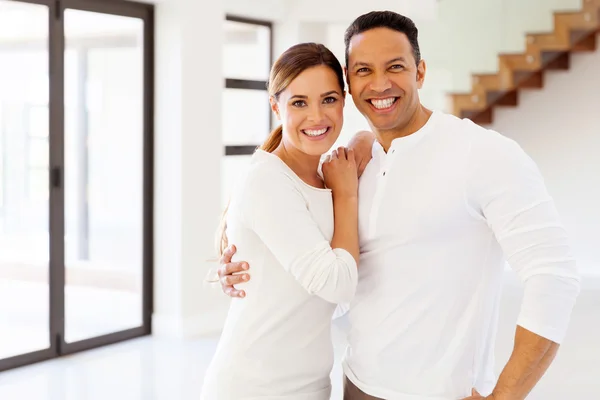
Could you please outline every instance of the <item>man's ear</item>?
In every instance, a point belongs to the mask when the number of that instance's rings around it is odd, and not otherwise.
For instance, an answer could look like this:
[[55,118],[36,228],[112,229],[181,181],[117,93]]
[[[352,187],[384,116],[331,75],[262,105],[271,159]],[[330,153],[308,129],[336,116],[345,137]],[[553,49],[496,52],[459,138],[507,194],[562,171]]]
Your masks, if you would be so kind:
[[424,83],[426,72],[426,63],[424,60],[420,60],[419,64],[417,67],[417,85],[418,89],[421,89]]
[[271,109],[276,116],[278,120],[281,120],[280,116],[279,107],[275,98],[271,96],[269,100],[270,101]]

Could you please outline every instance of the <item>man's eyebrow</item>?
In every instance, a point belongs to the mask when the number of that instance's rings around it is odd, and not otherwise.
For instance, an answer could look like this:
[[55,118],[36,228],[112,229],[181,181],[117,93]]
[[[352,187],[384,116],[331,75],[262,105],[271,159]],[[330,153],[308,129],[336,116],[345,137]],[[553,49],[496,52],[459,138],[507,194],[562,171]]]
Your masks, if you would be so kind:
[[368,67],[372,65],[366,62],[358,61],[359,62],[355,62],[352,66],[352,68],[356,68],[357,66]]
[[[356,61],[352,66],[352,70],[353,69],[357,67],[369,67],[372,65],[369,63],[360,61]],[[391,64],[395,62],[407,62],[406,58],[402,56],[389,60],[386,64]]]
[[389,63],[386,64],[391,64],[395,62],[407,62],[406,58],[405,58],[401,56],[399,57],[397,57],[387,62]]

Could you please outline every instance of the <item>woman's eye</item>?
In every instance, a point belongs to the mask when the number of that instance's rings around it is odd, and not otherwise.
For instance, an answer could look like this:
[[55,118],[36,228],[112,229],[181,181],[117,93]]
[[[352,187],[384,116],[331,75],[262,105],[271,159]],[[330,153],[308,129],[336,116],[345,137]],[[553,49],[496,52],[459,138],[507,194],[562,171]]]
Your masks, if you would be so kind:
[[294,102],[291,104],[295,107],[302,107],[306,105],[305,101],[301,100],[299,100]]
[[336,102],[338,100],[334,97],[329,97],[325,98],[323,102],[327,104],[331,104]]

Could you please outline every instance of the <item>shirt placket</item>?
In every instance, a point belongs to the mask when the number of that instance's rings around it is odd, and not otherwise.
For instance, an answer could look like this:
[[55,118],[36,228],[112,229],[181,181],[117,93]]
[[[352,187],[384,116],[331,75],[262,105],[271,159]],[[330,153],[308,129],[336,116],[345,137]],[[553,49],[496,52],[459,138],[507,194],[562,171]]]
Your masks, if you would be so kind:
[[395,159],[396,149],[390,148],[387,154],[385,154],[376,178],[376,186],[374,198],[369,218],[369,237],[374,237],[378,226],[378,220],[381,208],[386,191],[389,171],[393,163],[394,157]]

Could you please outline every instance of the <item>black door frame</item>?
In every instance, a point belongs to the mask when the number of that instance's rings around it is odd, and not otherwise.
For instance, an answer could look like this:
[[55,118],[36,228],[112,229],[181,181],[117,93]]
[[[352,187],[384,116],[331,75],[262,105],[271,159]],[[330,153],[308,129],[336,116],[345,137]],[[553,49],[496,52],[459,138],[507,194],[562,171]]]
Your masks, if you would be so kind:
[[[0,360],[0,371],[14,368],[150,334],[153,304],[153,151],[154,63],[154,6],[150,4],[130,2],[123,0],[10,0],[18,2],[44,5],[48,7],[49,23],[48,49],[49,53],[49,120],[50,136],[49,181],[50,185],[49,214],[50,261],[49,266],[50,317],[49,322],[50,348]],[[64,341],[65,323],[65,307],[64,212],[64,59],[65,42],[63,14],[65,9],[70,9],[137,18],[144,21],[143,54],[143,187],[143,259],[142,310],[142,326],[70,343]]]

